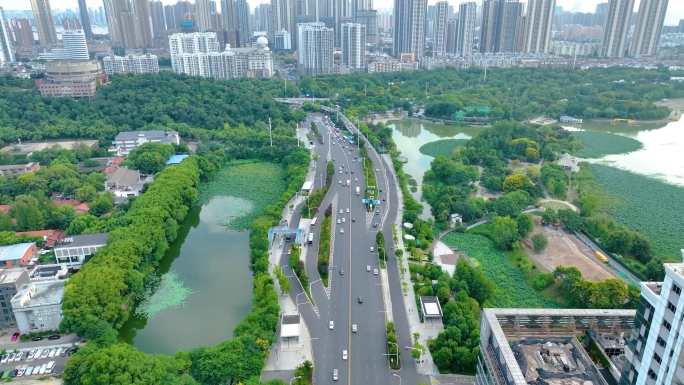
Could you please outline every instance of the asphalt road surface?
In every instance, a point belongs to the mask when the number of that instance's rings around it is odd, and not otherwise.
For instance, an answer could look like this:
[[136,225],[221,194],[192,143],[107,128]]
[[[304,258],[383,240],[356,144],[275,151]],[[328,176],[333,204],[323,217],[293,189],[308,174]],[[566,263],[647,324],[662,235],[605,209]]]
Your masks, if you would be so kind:
[[[288,266],[286,253],[281,256],[281,265],[291,278],[292,289],[290,294],[307,323],[312,340],[316,384],[331,384],[336,383],[352,385],[391,384],[419,384],[428,381],[417,374],[415,362],[404,347],[412,346],[410,331],[402,297],[398,266],[393,256],[388,260],[388,268],[394,320],[402,357],[402,368],[397,371],[390,370],[386,353],[385,322],[386,324],[380,277],[373,274],[373,269],[379,267],[378,253],[370,251],[371,246],[375,247],[375,237],[378,230],[383,232],[388,255],[394,255],[392,227],[398,211],[395,179],[392,170],[373,149],[369,151],[379,189],[380,213],[368,212],[361,200],[365,189],[361,160],[356,145],[346,142],[332,126],[324,115],[310,113],[305,124],[316,124],[324,143],[313,142],[318,156],[314,183],[317,189],[325,183],[326,162],[331,159],[336,167],[330,188],[323,201],[316,226],[311,227],[315,234],[314,243],[308,247],[306,268],[314,304],[309,302],[301,286]],[[333,208],[332,224],[333,252],[330,260],[329,283],[327,291],[320,280],[317,267],[319,233],[325,210],[331,204]],[[296,228],[300,217],[296,213],[290,225]],[[332,379],[333,368],[339,372],[338,382]],[[352,332],[352,324],[357,324],[358,332]],[[343,350],[347,350],[348,358],[343,360]],[[329,329],[330,321],[334,321],[334,329]],[[362,193],[356,196],[357,185]]]

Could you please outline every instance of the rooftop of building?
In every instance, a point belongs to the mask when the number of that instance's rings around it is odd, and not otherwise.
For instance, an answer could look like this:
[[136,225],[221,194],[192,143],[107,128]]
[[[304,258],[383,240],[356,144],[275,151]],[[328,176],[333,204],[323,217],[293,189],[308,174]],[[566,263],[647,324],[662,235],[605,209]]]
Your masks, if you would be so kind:
[[491,357],[490,344],[499,347],[498,358],[489,362],[500,362],[507,367],[512,377],[512,384],[520,385],[529,384],[560,385],[606,385],[608,381],[595,365],[579,339],[587,342],[590,338],[596,340],[596,346],[605,353],[615,366],[621,368],[624,363],[625,335],[629,335],[634,323],[636,310],[614,309],[520,309],[488,308],[483,310],[482,318],[487,327],[483,329],[483,333],[488,333],[491,337],[484,336],[488,342],[483,353]]
[[97,246],[106,244],[108,237],[108,233],[99,233],[95,234],[91,234],[75,235],[67,237],[61,240],[56,246],[57,248],[62,247],[74,247],[93,246]]
[[150,130],[145,131],[124,131],[118,133],[115,139],[117,141],[124,141],[137,140],[138,138],[155,139],[163,139],[171,135],[178,135],[178,133],[174,131]]
[[107,185],[115,185],[120,187],[125,186],[133,186],[137,185],[140,181],[141,175],[139,171],[130,169],[125,167],[120,167],[110,174],[107,175]]
[[13,309],[18,310],[25,308],[60,304],[63,298],[64,290],[65,280],[52,280],[48,281],[43,281],[33,282],[23,285],[11,300]]
[[511,342],[511,347],[522,372],[528,384],[565,385],[607,385],[606,381],[595,366],[586,352],[575,337],[527,337]]
[[0,270],[0,284],[12,284],[16,282],[23,274],[25,274],[26,270],[22,268],[14,268],[10,269],[6,269]]
[[179,164],[190,155],[184,154],[174,154],[167,160],[166,164],[168,165],[172,165]]
[[7,261],[18,260],[22,258],[31,247],[35,246],[35,242],[26,242],[10,245],[0,246],[0,261]]

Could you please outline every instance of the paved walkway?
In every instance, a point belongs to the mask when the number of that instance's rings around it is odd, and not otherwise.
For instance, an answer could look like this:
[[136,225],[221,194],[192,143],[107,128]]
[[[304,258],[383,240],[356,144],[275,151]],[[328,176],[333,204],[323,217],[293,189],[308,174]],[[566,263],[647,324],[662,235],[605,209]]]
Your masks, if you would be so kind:
[[[418,373],[426,375],[434,375],[439,374],[438,370],[433,361],[427,345],[428,339],[435,338],[442,329],[441,324],[427,324],[420,322],[419,313],[417,306],[412,283],[410,279],[410,273],[408,261],[408,251],[404,249],[403,238],[403,229],[402,225],[403,213],[403,208],[400,204],[394,225],[396,237],[395,242],[397,249],[403,251],[403,256],[400,260],[400,274],[403,297],[412,336],[419,333],[419,343],[426,349],[421,358],[422,362],[417,365]],[[401,190],[397,185],[397,195],[403,203],[403,198]],[[391,159],[386,159],[390,165]],[[411,354],[404,350],[405,354]],[[386,158],[390,155],[384,155]]]
[[[283,343],[280,339],[280,324],[278,325],[277,342],[272,346],[263,372],[287,372],[294,370],[297,366],[307,360],[312,361],[312,353],[311,338],[304,317],[300,317],[300,337],[298,342],[294,343]],[[269,268],[278,296],[281,313],[290,314],[298,313],[298,308],[288,293],[282,295],[278,280],[273,269],[280,264],[280,257],[285,251],[286,244],[280,239],[276,239],[270,246],[269,251]],[[289,225],[297,208],[305,199],[305,197],[297,193],[284,208],[282,214],[282,218],[286,220]],[[307,174],[306,180],[310,180],[313,176],[315,162],[312,161],[309,166],[309,170]],[[301,256],[304,260],[306,257],[306,248],[303,248]],[[264,376],[268,378],[268,374],[264,373]]]

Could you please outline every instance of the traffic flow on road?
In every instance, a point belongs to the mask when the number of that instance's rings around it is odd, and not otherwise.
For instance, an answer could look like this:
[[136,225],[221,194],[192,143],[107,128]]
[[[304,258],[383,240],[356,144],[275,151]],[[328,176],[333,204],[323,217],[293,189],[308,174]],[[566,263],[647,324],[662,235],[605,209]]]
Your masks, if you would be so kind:
[[[408,346],[412,345],[408,323],[404,310],[397,266],[388,264],[388,270],[393,309],[389,309],[384,302],[378,255],[375,250],[376,234],[382,232],[388,250],[393,250],[392,225],[397,214],[398,202],[392,172],[374,149],[367,152],[375,174],[378,207],[364,204],[363,193],[368,190],[363,176],[364,158],[360,156],[359,149],[363,144],[352,140],[324,114],[310,114],[305,125],[315,124],[322,140],[314,143],[312,150],[318,154],[315,167],[314,189],[323,187],[328,160],[334,163],[335,176],[316,216],[319,224],[327,207],[332,207],[331,251],[329,264],[328,287],[324,286],[317,269],[317,260],[320,231],[319,226],[310,226],[313,242],[307,242],[306,270],[309,280],[310,300],[298,281],[294,281],[291,295],[311,334],[315,371],[315,383],[378,384],[391,384],[401,377],[407,383],[417,384],[423,380],[417,373],[415,364],[408,353],[400,371],[390,371],[386,351],[386,323],[391,311],[398,331],[402,335],[399,342]],[[287,255],[282,255],[281,266],[287,271]],[[292,219],[292,226],[298,226],[299,217]],[[356,135],[355,127],[347,125],[347,129]]]

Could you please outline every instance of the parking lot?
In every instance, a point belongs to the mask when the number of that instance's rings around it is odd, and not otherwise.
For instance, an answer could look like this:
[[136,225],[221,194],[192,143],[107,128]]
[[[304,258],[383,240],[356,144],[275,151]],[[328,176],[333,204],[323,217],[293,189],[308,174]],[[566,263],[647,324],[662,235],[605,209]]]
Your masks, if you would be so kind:
[[9,349],[5,348],[6,353],[0,357],[0,378],[5,379],[15,377],[42,377],[51,374],[61,373],[64,369],[65,364],[68,356],[72,354],[77,348],[77,344],[73,342],[66,343],[58,341],[46,341],[45,345],[37,347],[33,346],[21,346],[22,344],[13,349]]

